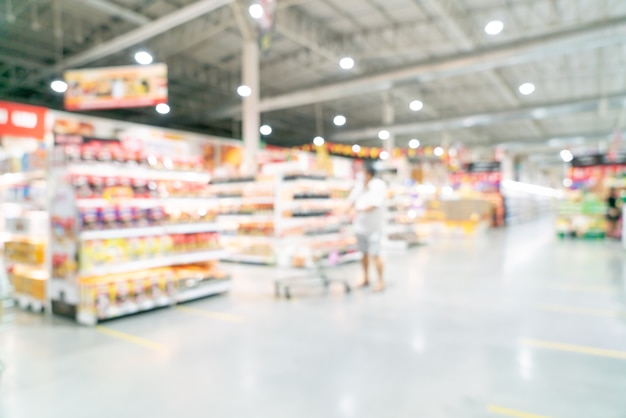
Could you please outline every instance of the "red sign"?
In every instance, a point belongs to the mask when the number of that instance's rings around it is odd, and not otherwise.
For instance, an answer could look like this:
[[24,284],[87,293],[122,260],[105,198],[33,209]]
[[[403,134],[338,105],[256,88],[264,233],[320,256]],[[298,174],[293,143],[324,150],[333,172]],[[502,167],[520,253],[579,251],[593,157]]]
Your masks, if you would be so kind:
[[45,132],[45,118],[47,109],[38,107],[0,101],[0,136],[6,135],[24,137],[29,137],[37,139],[43,139]]

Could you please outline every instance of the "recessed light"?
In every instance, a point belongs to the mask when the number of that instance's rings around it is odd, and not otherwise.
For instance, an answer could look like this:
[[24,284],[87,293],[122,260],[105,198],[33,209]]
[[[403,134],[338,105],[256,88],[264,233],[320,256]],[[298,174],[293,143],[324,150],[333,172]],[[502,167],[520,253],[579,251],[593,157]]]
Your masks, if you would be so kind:
[[265,136],[271,135],[273,131],[272,127],[268,125],[264,125],[260,127],[260,133]]
[[573,159],[574,158],[572,152],[569,150],[563,150],[560,152],[560,156],[563,161],[567,163],[571,162]]
[[387,140],[389,139],[391,135],[389,131],[387,130],[381,130],[380,132],[379,130],[378,136],[380,140]]
[[418,100],[415,100],[411,102],[409,106],[411,111],[419,111],[423,109],[424,105],[422,101]]
[[492,35],[496,35],[500,34],[503,30],[504,29],[504,25],[503,21],[495,20],[490,22],[486,25],[484,29],[487,34]]
[[320,146],[324,145],[325,141],[323,137],[319,136],[316,136],[313,141],[314,145],[319,146]]
[[346,124],[347,120],[345,116],[341,115],[336,115],[338,116],[335,116],[333,121],[336,126],[343,126]]
[[353,58],[349,57],[345,57],[341,59],[339,64],[341,69],[345,70],[349,70],[355,67],[355,62]]
[[134,56],[136,62],[142,65],[148,65],[152,63],[153,62],[153,58],[151,54],[145,51],[138,51]]
[[156,106],[156,111],[160,114],[164,115],[170,113],[171,108],[170,107],[169,105],[164,103],[161,103]]
[[534,84],[532,83],[525,83],[519,86],[519,92],[524,95],[529,95],[535,92],[536,88]]
[[66,92],[68,88],[68,84],[64,81],[60,80],[55,80],[51,82],[50,86],[52,90],[58,93],[64,93]]
[[248,97],[252,94],[252,90],[249,86],[245,85],[242,85],[238,87],[237,92],[241,97]]
[[256,3],[253,4],[249,6],[249,13],[252,18],[257,19],[261,19],[264,15],[265,13],[263,8],[260,4]]

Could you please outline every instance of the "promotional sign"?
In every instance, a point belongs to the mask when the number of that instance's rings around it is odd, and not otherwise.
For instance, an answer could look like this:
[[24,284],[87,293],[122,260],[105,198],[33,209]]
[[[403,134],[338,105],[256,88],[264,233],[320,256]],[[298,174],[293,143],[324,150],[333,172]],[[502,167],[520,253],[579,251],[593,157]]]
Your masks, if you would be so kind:
[[271,46],[272,34],[275,22],[276,4],[276,0],[260,0],[259,3],[263,9],[263,14],[261,18],[257,20],[259,28],[259,42],[261,51],[265,52],[268,51]]
[[70,70],[65,73],[65,80],[69,86],[65,96],[65,109],[71,110],[109,109],[122,108],[148,107],[167,102],[168,97],[167,67],[164,63],[146,66],[130,66],[77,70]]
[[45,120],[47,109],[38,107],[0,101],[0,136],[6,135],[11,136],[26,137],[38,139],[43,139],[45,132]]

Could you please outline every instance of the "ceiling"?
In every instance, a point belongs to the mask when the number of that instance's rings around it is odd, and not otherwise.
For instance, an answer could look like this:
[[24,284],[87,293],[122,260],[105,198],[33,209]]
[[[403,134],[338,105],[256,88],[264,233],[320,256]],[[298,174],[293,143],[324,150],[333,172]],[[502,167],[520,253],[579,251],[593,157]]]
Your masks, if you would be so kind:
[[[405,146],[412,137],[425,144],[460,143],[472,146],[555,144],[554,139],[581,141],[605,140],[622,125],[626,98],[626,2],[622,0],[277,0],[277,18],[271,49],[261,57],[262,121],[275,129],[266,142],[281,145],[308,143],[318,134],[336,142],[378,145],[377,132],[385,128],[396,134],[397,145]],[[241,82],[242,50],[244,35],[252,23],[247,11],[250,1],[228,0],[5,0],[0,3],[0,98],[62,108],[62,100],[48,85],[66,69],[131,64],[136,50],[149,50],[158,61],[169,64],[171,114],[162,117],[150,109],[107,111],[98,115],[237,138],[241,137],[241,102],[235,91]],[[487,35],[483,29],[490,20],[504,21],[504,30],[496,36]],[[357,65],[351,71],[340,70],[338,63],[343,56],[353,56]],[[527,81],[536,85],[536,91],[526,97],[517,88]],[[331,122],[336,114],[346,115],[348,123],[339,129]],[[412,99],[424,102],[424,109],[415,113],[408,108]],[[384,104],[393,111],[383,124]]]

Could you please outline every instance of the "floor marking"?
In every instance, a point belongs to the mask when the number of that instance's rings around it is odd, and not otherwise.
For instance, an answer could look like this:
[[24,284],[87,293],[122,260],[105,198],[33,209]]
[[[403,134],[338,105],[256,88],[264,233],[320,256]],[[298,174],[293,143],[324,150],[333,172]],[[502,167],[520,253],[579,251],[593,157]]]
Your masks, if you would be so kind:
[[211,311],[200,309],[181,306],[177,306],[176,309],[180,311],[205,317],[224,321],[228,322],[239,323],[246,321],[243,317],[231,314],[221,312]]
[[159,343],[143,338],[102,326],[96,326],[95,330],[100,333],[116,339],[124,341],[147,348],[154,350],[160,351],[165,349],[165,346]]
[[487,408],[488,411],[492,413],[515,418],[550,418],[548,417],[514,410],[494,405],[489,405]]
[[521,343],[532,347],[541,348],[552,350],[563,351],[582,354],[626,360],[626,352],[614,350],[583,346],[566,344],[532,339],[522,339]]
[[563,291],[572,292],[591,293],[610,294],[618,292],[616,289],[610,286],[596,285],[589,285],[591,286],[583,285],[554,284],[544,284],[532,286],[534,287],[547,290]]
[[581,308],[559,305],[538,305],[537,309],[545,311],[557,312],[561,313],[574,314],[589,315],[594,316],[611,317],[616,318],[626,316],[626,312],[622,311],[602,310],[593,309]]

